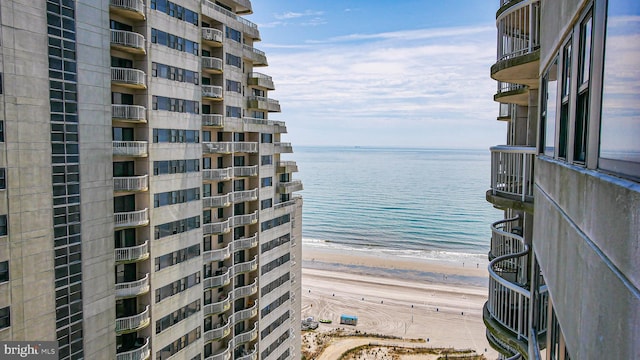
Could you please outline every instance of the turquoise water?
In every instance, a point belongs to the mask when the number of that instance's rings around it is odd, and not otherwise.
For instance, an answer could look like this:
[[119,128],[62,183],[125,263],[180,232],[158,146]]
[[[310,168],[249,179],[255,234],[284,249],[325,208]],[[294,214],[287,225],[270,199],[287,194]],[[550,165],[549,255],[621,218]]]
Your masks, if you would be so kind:
[[489,224],[502,218],[502,214],[485,201],[485,195],[490,183],[490,154],[488,150],[459,150],[335,147],[296,147],[291,159],[297,162],[300,171],[293,176],[303,181],[305,189],[299,193],[304,197],[303,220],[303,245],[372,252],[379,255],[389,255],[472,262],[486,260],[490,236]]

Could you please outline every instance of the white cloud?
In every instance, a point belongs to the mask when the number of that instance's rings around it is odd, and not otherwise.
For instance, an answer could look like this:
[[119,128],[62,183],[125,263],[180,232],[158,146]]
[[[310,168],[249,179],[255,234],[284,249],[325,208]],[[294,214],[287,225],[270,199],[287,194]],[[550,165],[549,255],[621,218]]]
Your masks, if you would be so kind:
[[274,17],[279,20],[292,19],[311,16],[320,16],[324,14],[324,12],[322,11],[306,10],[303,12],[293,12],[291,11],[280,14],[275,14]]

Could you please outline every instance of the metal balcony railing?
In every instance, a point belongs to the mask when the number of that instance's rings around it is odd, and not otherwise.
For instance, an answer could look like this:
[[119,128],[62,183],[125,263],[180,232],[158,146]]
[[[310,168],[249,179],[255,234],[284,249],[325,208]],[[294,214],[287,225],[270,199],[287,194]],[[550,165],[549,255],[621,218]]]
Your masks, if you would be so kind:
[[205,126],[212,126],[219,127],[223,126],[224,122],[224,118],[222,115],[216,114],[202,114],[202,125]]
[[233,275],[231,270],[228,270],[222,274],[205,278],[203,282],[203,289],[215,288],[228,285],[230,282],[231,277]]
[[114,191],[118,192],[141,191],[146,191],[148,188],[148,175],[141,175],[143,176],[119,177],[114,177]]
[[234,152],[254,153],[258,152],[258,143],[256,142],[235,142],[233,146]]
[[223,324],[216,328],[209,330],[204,333],[204,341],[205,343],[210,342],[214,340],[221,339],[225,337],[230,334],[231,330],[231,321],[227,321],[227,323]]
[[215,208],[226,207],[230,205],[231,205],[230,194],[224,194],[226,195],[214,196],[206,197],[202,199],[203,201],[203,208]]
[[257,315],[258,311],[258,309],[257,304],[254,304],[251,308],[242,310],[234,313],[232,316],[232,322],[235,323],[249,319]]
[[110,6],[117,8],[123,9],[129,11],[135,12],[139,14],[144,14],[144,4],[142,0],[110,0]]
[[512,6],[501,13],[496,20],[498,32],[497,60],[501,61],[531,53],[539,48],[540,42],[540,0],[523,0],[525,1],[515,2]]
[[130,68],[111,67],[111,78],[112,82],[117,83],[123,84],[134,85],[141,87],[146,87],[146,74],[141,70]]
[[149,292],[149,275],[147,272],[142,279],[131,282],[119,283],[115,284],[115,290],[116,298],[134,297]]
[[218,99],[222,99],[223,95],[223,90],[221,86],[207,85],[203,85],[201,86],[202,92],[202,97],[213,98]]
[[230,346],[228,346],[227,349],[223,350],[220,352],[216,354],[209,357],[205,358],[205,360],[231,360],[231,350],[232,350]]
[[233,251],[235,251],[246,250],[257,246],[258,244],[258,240],[257,233],[251,237],[238,239],[233,241]]
[[526,88],[526,86],[521,84],[517,84],[506,82],[498,81],[497,88],[497,94],[501,94]]
[[134,105],[130,105],[112,104],[112,118],[122,120],[137,122],[146,122],[146,108],[143,106]]
[[535,147],[529,147],[507,146],[496,146],[491,148],[492,169],[491,172],[491,187],[493,195],[505,195],[514,197],[522,201],[533,202],[533,185],[534,171]]
[[202,57],[201,63],[204,70],[212,70],[218,72],[222,72],[223,70],[223,63],[222,59],[214,57]]
[[265,119],[255,118],[250,118],[246,117],[244,118],[243,119],[243,123],[249,125],[264,125],[280,127],[285,127],[286,123],[283,121],[278,121]]
[[247,273],[245,272],[255,271],[257,268],[257,255],[256,257],[250,261],[240,263],[233,265],[233,272],[232,272],[234,276],[241,273]]
[[229,221],[232,219],[228,219],[228,220],[220,222],[212,223],[208,223],[203,225],[203,232],[205,235],[214,234],[221,234],[228,233],[233,225],[232,221]]
[[148,152],[148,141],[113,141],[113,156],[125,156],[142,157],[147,156]]
[[227,295],[227,297],[220,301],[216,303],[209,304],[204,306],[203,311],[205,316],[222,313],[230,309],[232,300],[230,295]]
[[233,298],[236,299],[249,296],[256,294],[258,290],[258,286],[257,279],[255,279],[253,283],[249,285],[241,287],[239,287],[233,290]]
[[234,176],[237,177],[250,177],[257,176],[258,174],[258,167],[259,166],[256,165],[252,166],[242,166],[234,167]]
[[210,250],[208,251],[204,251],[202,255],[203,261],[206,262],[221,261],[229,258],[231,253],[231,244],[226,247],[221,249]]
[[[258,30],[258,26],[254,23],[216,4],[211,1],[207,0],[202,0],[202,5],[203,5],[212,9],[240,22],[251,29]],[[238,0],[235,2],[248,9],[251,9],[251,4],[249,0]]]
[[149,309],[149,305],[147,305],[144,311],[139,314],[132,316],[121,318],[116,318],[116,332],[122,332],[136,330],[148,326],[150,322]]
[[203,179],[211,181],[221,181],[230,180],[233,176],[233,172],[234,174],[233,168],[229,167],[230,168],[218,169],[206,169],[202,170],[203,174]]
[[140,347],[129,351],[121,352],[116,354],[116,360],[143,360],[148,359],[150,355],[149,338],[146,338],[144,344]]
[[257,321],[254,325],[254,327],[250,330],[244,333],[238,335],[234,337],[233,342],[235,346],[252,341],[256,339],[258,334],[258,324]]
[[148,210],[147,208],[135,211],[127,212],[114,212],[114,222],[116,228],[125,227],[129,227],[144,226],[149,223]]
[[134,49],[138,51],[145,52],[145,40],[144,36],[138,33],[129,31],[119,30],[115,30],[111,29],[111,44],[114,45]]
[[204,40],[217,42],[222,43],[223,41],[223,34],[220,30],[212,28],[202,28],[202,37]]
[[149,252],[148,241],[145,241],[143,244],[131,247],[119,248],[115,248],[115,258],[116,262],[130,262],[143,260],[149,257]]
[[235,143],[229,142],[202,142],[203,147],[203,151],[206,153],[213,153],[211,154],[220,153],[232,153],[233,151],[233,144]]
[[251,189],[253,190],[238,191],[231,193],[231,201],[234,203],[257,200],[258,194],[258,189]]
[[252,224],[257,222],[258,214],[258,213],[257,209],[254,213],[250,214],[242,215],[238,215],[234,216],[230,219],[234,227],[235,226],[239,226]]

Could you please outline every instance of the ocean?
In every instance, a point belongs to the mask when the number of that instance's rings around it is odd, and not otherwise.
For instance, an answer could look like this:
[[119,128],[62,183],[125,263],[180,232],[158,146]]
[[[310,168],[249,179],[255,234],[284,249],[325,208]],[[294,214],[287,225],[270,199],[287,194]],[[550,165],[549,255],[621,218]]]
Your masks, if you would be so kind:
[[363,252],[376,255],[486,264],[491,234],[489,224],[502,218],[502,213],[485,201],[485,192],[490,188],[490,150],[453,150],[410,148],[332,147],[310,147],[296,146],[294,154],[285,158],[297,161],[299,172],[293,176],[303,181],[304,190],[298,193],[304,197],[303,218],[303,246]]

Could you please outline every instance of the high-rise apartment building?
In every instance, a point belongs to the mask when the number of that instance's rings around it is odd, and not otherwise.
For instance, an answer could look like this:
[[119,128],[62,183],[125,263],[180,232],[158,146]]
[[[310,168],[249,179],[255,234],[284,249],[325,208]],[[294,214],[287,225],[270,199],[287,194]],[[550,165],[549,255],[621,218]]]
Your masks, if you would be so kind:
[[301,182],[293,179],[297,164],[280,156],[292,152],[292,145],[280,141],[287,128],[283,122],[271,120],[269,114],[280,112],[280,104],[267,96],[275,88],[273,78],[255,70],[268,65],[265,54],[253,46],[261,37],[256,25],[242,16],[253,12],[250,0],[50,0],[44,1],[2,0],[0,10],[0,340],[58,341],[60,359],[282,359],[300,358],[300,256],[302,198],[293,194],[303,188]]
[[489,299],[484,309],[488,340],[504,359],[640,359],[640,168],[640,6],[636,0],[501,0],[497,11],[498,59],[491,69],[491,77],[498,81],[498,91],[494,99],[500,103],[500,119],[507,122],[507,145],[492,147],[492,183],[486,199],[504,212],[504,219],[493,223],[489,270]]

